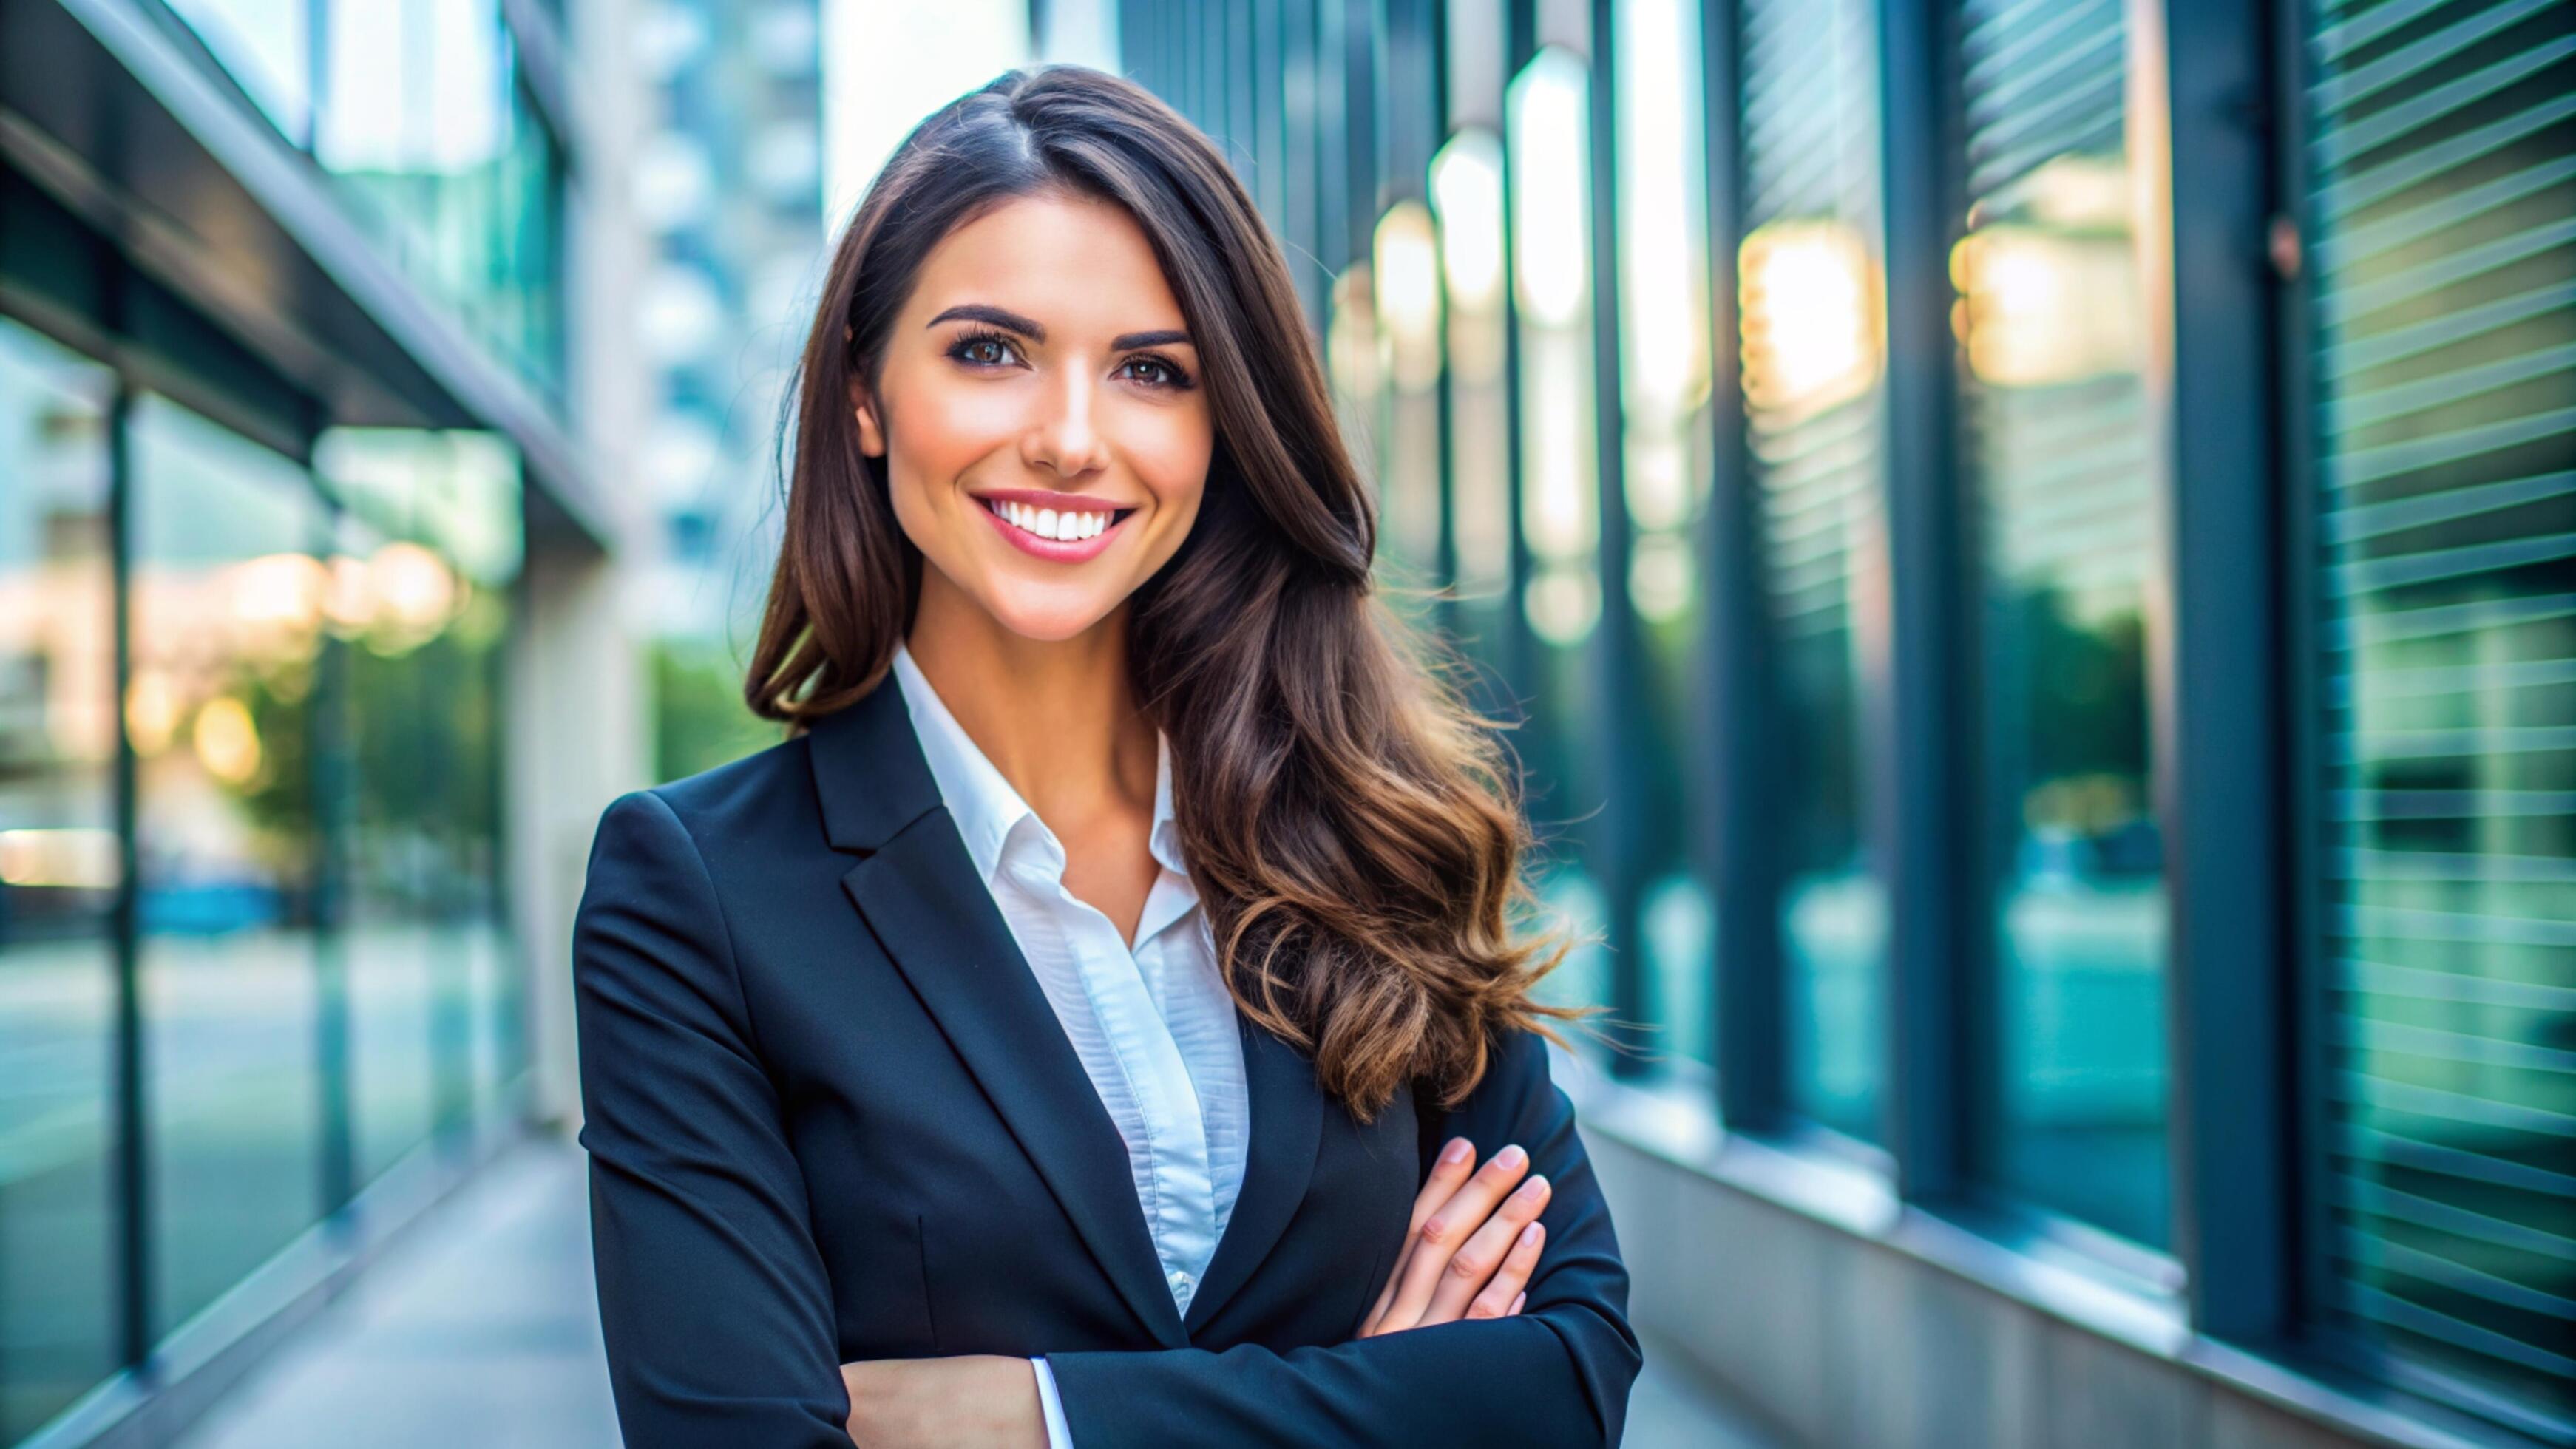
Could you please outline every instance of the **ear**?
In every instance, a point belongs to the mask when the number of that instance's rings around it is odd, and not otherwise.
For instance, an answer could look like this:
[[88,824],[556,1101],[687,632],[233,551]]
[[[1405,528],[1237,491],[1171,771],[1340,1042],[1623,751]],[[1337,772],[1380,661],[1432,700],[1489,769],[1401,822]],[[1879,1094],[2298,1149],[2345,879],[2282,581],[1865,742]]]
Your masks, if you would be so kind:
[[850,384],[850,401],[858,423],[861,450],[864,455],[872,457],[883,457],[887,451],[884,434],[876,405],[858,380],[853,379]]

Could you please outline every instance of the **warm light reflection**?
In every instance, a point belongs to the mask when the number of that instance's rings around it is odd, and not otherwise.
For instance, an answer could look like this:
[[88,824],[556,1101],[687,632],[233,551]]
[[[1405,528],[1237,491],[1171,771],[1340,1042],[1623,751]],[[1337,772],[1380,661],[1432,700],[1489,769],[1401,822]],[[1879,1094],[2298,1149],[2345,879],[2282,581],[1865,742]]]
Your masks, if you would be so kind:
[[1590,224],[1588,173],[1587,74],[1582,60],[1553,45],[1540,51],[1513,82],[1510,97],[1514,187],[1512,193],[1516,298],[1524,320],[1539,327],[1573,327],[1584,317],[1589,289],[1588,231]]
[[1623,492],[1632,524],[1643,533],[1678,528],[1686,524],[1693,499],[1692,468],[1686,441],[1677,420],[1659,428],[1639,427],[1633,420],[1624,440]]
[[1501,142],[1488,131],[1463,130],[1443,145],[1430,166],[1431,201],[1437,217],[1441,260],[1449,307],[1470,314],[1487,314],[1500,310],[1503,266],[1503,194]]
[[374,600],[366,561],[345,553],[335,553],[328,562],[328,584],[324,598],[324,614],[333,632],[343,638],[352,637],[369,626],[374,612]]
[[1630,600],[1641,618],[1649,623],[1664,623],[1682,617],[1690,608],[1694,595],[1693,563],[1688,538],[1673,532],[1643,533],[1635,541],[1629,577]]
[[1533,330],[1523,354],[1523,526],[1529,550],[1540,559],[1566,561],[1588,557],[1597,545],[1598,520],[1589,339],[1584,333],[1561,330]]
[[319,626],[328,574],[320,560],[302,553],[277,553],[247,559],[228,568],[229,610],[233,622],[251,637],[277,638],[307,634]]
[[1600,581],[1588,562],[1549,565],[1537,571],[1524,588],[1524,612],[1532,629],[1546,642],[1561,647],[1580,643],[1598,621],[1600,609]]
[[1981,381],[2002,386],[2038,386],[2135,371],[2140,347],[2134,257],[2126,235],[2067,232],[2019,224],[1996,224],[1971,233],[1953,248],[1950,273],[1961,299],[1954,311],[1954,328],[1967,354],[1970,369]]
[[2071,153],[2058,155],[2038,167],[2007,195],[2034,221],[2056,228],[2113,231],[2126,230],[2132,202],[2130,173],[2122,157]]
[[1883,335],[1876,265],[1856,227],[1834,219],[1767,222],[1745,238],[1740,253],[1744,386],[1748,401],[1757,411],[1806,412],[1831,406],[1866,391],[1877,375]]
[[198,711],[191,735],[192,748],[202,766],[215,777],[234,786],[246,785],[257,773],[263,756],[257,730],[246,706],[238,699],[226,694],[207,701]]
[[164,670],[139,665],[126,692],[126,727],[136,753],[143,758],[154,758],[168,749],[176,733],[182,707],[172,678]]
[[1376,317],[1387,338],[1393,383],[1400,392],[1425,391],[1437,382],[1440,368],[1441,290],[1437,243],[1431,213],[1420,201],[1408,199],[1397,203],[1380,219],[1373,242]]
[[1625,361],[1623,384],[1632,429],[1683,417],[1705,401],[1710,379],[1700,137],[1703,133],[1696,84],[1700,53],[1695,7],[1676,0],[1622,0],[1619,9],[1619,209],[1620,291]]
[[1335,387],[1347,399],[1373,398],[1377,387],[1377,352],[1371,267],[1363,261],[1349,266],[1335,281],[1331,293],[1326,340],[1327,364]]
[[432,634],[448,620],[457,601],[457,579],[437,554],[419,544],[403,541],[386,542],[373,553],[367,563],[368,588],[374,597],[376,617],[406,634]]
[[15,887],[106,889],[114,888],[121,880],[120,841],[116,831],[102,828],[59,827],[0,829],[0,882]]
[[[362,523],[420,540],[448,557],[463,574],[488,582],[502,581],[516,571],[523,551],[518,454],[507,440],[484,431],[341,427],[325,430],[314,445],[314,469],[348,505],[349,516]],[[668,461],[657,452],[649,463],[658,470]]]

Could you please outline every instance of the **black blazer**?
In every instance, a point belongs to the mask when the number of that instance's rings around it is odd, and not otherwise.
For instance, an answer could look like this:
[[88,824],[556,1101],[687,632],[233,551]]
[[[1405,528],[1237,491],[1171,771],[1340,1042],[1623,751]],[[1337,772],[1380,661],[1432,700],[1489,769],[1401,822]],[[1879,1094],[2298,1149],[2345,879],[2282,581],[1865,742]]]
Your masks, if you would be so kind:
[[[1407,1090],[1365,1127],[1321,1093],[1308,1058],[1245,1023],[1251,1139],[1238,1203],[1184,1320],[1165,1286],[1116,1130],[981,880],[937,792],[898,690],[889,681],[799,737],[690,779],[621,796],[602,813],[575,926],[574,970],[597,1284],[615,1400],[630,1445],[847,1446],[843,1361],[982,1353],[1048,1356],[1076,1449],[1152,1444],[1597,1444],[1617,1441],[1641,1353],[1625,1317],[1627,1281],[1609,1215],[1538,1037],[1514,1033],[1471,1098],[1445,1117]],[[1486,1155],[1517,1141],[1553,1183],[1545,1247],[1522,1314],[1355,1339],[1438,1145],[1459,1133]]]

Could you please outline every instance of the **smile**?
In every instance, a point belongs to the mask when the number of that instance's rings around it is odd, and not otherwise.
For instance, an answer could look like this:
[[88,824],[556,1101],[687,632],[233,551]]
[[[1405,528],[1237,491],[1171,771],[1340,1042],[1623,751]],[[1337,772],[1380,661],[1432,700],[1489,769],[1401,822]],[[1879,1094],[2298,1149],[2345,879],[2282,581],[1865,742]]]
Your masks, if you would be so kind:
[[1039,492],[981,495],[976,500],[1005,539],[1028,554],[1051,561],[1080,562],[1104,552],[1135,509],[1122,508],[1103,500]]

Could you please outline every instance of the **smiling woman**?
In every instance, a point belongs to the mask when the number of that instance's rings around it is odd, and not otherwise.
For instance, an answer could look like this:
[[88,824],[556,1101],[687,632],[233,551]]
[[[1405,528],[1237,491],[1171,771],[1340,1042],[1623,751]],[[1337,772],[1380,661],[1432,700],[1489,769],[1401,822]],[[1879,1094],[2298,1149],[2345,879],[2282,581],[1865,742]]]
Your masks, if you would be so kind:
[[1135,84],[1078,67],[1011,73],[927,119],[885,165],[840,241],[797,377],[786,530],[745,697],[790,737],[746,760],[615,801],[601,820],[574,942],[595,1254],[612,1377],[629,1443],[1026,1445],[1615,1442],[1639,1359],[1614,1232],[1541,1039],[1581,1011],[1531,999],[1564,942],[1527,929],[1526,821],[1487,723],[1466,713],[1372,591],[1375,508],[1341,441],[1280,248],[1209,141]]
[[[850,393],[862,453],[883,462],[897,523],[930,564],[922,605],[934,614],[968,603],[1015,635],[1060,642],[1093,627],[1173,557],[1197,517],[1215,442],[1208,401],[1196,381],[1196,350],[1149,238],[1123,207],[1072,191],[1047,191],[1013,198],[954,228],[928,256],[879,357],[874,385],[853,378]],[[1057,566],[1096,560],[1098,567],[1068,572]]]

